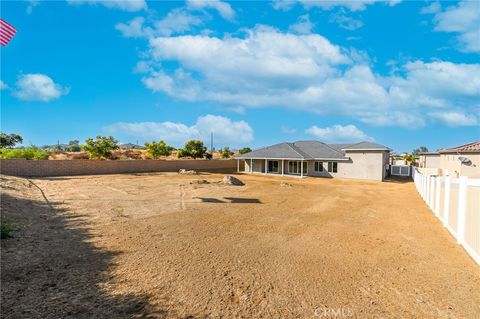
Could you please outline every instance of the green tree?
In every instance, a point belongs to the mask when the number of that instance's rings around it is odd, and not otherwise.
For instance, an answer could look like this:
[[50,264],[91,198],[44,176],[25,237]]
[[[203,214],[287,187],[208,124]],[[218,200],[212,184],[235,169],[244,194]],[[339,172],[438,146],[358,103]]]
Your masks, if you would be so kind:
[[248,153],[252,151],[251,148],[247,147],[245,147],[239,150],[240,155],[241,154],[245,154]]
[[150,143],[145,143],[146,149],[147,147],[147,152],[152,158],[156,159],[160,157],[161,156],[170,156],[174,148],[170,146],[169,146],[162,140],[158,142],[154,141]]
[[413,150],[412,154],[417,155],[423,152],[427,152],[429,151],[427,147],[426,146],[422,146],[418,148]]
[[403,159],[412,164],[415,164],[416,162],[416,155],[414,154],[405,154],[403,157]]
[[86,144],[81,146],[83,150],[87,151],[90,158],[110,158],[113,150],[119,149],[118,141],[111,136],[106,137],[102,136],[97,136],[95,140],[89,137],[86,141],[85,140]]
[[202,141],[198,140],[191,140],[187,142],[186,143],[183,149],[177,151],[177,157],[181,158],[184,157],[191,157],[195,159],[205,157],[203,156],[207,153],[207,149],[204,145]]
[[11,149],[4,148],[0,149],[0,158],[5,159],[10,159],[21,158],[29,160],[48,160],[48,153],[45,151],[38,148],[38,147],[33,146],[31,147]]
[[234,154],[234,153],[230,151],[229,147],[225,147],[224,149],[220,151],[220,154],[222,158],[229,158],[230,156]]
[[78,140],[71,140],[73,141],[69,141],[68,145],[65,150],[68,152],[79,152],[81,151],[81,147]]
[[17,143],[21,143],[23,142],[23,138],[20,135],[16,134],[10,134],[0,133],[0,148],[10,148],[14,147]]

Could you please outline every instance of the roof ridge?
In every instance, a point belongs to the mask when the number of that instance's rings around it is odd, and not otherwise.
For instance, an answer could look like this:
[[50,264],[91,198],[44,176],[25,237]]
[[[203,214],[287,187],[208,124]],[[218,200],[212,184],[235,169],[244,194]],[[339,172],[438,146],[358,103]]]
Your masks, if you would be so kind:
[[[344,158],[345,156],[346,155],[341,152],[335,149],[329,145],[325,143],[321,142],[318,142],[324,144],[326,146],[337,153],[342,155]],[[347,144],[349,143],[344,143]]]
[[472,145],[479,144],[480,142],[480,141],[476,141],[472,142],[461,145],[454,147],[440,149],[443,150],[455,150],[460,149],[471,146]]
[[[296,150],[295,149],[292,145],[293,144],[294,146],[294,143],[292,143],[286,142],[287,145],[294,151],[304,159],[306,158]],[[307,155],[311,155],[309,154],[305,152]]]

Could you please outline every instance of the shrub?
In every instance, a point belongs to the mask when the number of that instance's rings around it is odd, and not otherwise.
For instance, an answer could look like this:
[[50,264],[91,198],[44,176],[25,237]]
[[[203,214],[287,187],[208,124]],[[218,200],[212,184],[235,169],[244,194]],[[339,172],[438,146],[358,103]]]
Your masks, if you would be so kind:
[[111,136],[106,137],[102,136],[97,136],[95,140],[89,138],[85,141],[87,145],[81,145],[82,149],[88,152],[90,158],[111,158],[113,150],[119,149],[118,141]]
[[20,135],[16,134],[10,134],[0,133],[0,148],[9,148],[14,147],[17,143],[21,143],[23,142],[23,138]]
[[203,156],[207,153],[207,149],[204,145],[202,141],[198,140],[190,140],[185,144],[183,149],[177,151],[177,157],[181,158],[184,157],[191,157],[195,159],[205,157]]
[[173,150],[173,147],[166,145],[166,143],[162,140],[158,142],[154,141],[150,143],[145,143],[146,149],[147,147],[147,152],[152,158],[156,159],[160,157],[161,156],[170,156]]
[[234,154],[234,153],[230,151],[229,147],[225,147],[224,149],[220,151],[220,154],[222,158],[229,158],[230,156]]
[[0,237],[1,239],[5,239],[11,237],[11,233],[15,230],[15,227],[11,224],[2,222],[0,225]]
[[48,158],[48,153],[36,147],[27,147],[29,148],[15,149],[8,149],[4,148],[0,149],[0,158],[5,159],[10,159],[21,158],[29,160],[47,160]]
[[213,157],[212,153],[208,152],[204,154],[205,158],[205,159],[210,160],[213,158]]
[[245,147],[239,150],[240,155],[241,154],[245,154],[248,153],[252,151],[249,147]]

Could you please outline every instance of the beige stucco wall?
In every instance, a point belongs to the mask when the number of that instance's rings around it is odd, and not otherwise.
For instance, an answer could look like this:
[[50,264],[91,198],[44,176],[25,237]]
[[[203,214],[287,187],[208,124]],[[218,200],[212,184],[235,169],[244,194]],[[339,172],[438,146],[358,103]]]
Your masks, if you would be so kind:
[[[471,178],[480,178],[480,154],[468,153],[462,154],[440,154],[440,162],[439,166],[442,170],[442,174],[445,175],[447,169],[450,176],[454,177],[463,176],[467,176]],[[466,157],[472,161],[472,165],[468,166],[461,163],[458,159],[459,156],[463,156]]]
[[419,158],[419,167],[424,168],[439,168],[440,166],[440,154],[430,154],[426,155],[420,155]]
[[[315,172],[314,169],[315,161],[305,161],[303,165],[307,165],[307,171],[306,176],[336,177],[373,180],[381,181],[385,178],[386,172],[385,167],[388,163],[389,157],[389,152],[375,151],[364,152],[358,151],[350,151],[345,154],[351,159],[347,161],[337,161],[338,165],[338,173],[328,172],[328,161],[323,161],[324,170],[321,172]],[[264,172],[265,164],[265,160],[260,160],[252,160],[253,166],[253,172]],[[245,160],[245,172],[250,172],[250,160]],[[285,166],[284,170],[285,174],[288,174],[288,162],[287,160],[283,161]],[[279,159],[279,174],[281,174],[281,169],[282,161]]]

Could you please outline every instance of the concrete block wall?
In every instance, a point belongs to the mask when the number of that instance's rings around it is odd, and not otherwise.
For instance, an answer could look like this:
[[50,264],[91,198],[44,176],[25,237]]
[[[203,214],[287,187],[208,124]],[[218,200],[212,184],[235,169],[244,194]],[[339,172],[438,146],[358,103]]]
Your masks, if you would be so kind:
[[204,171],[211,171],[234,172],[237,168],[237,161],[232,159],[222,160],[35,160],[13,159],[2,159],[0,162],[0,173],[6,175],[30,177],[64,176],[130,173],[161,172],[176,172],[181,169]]

